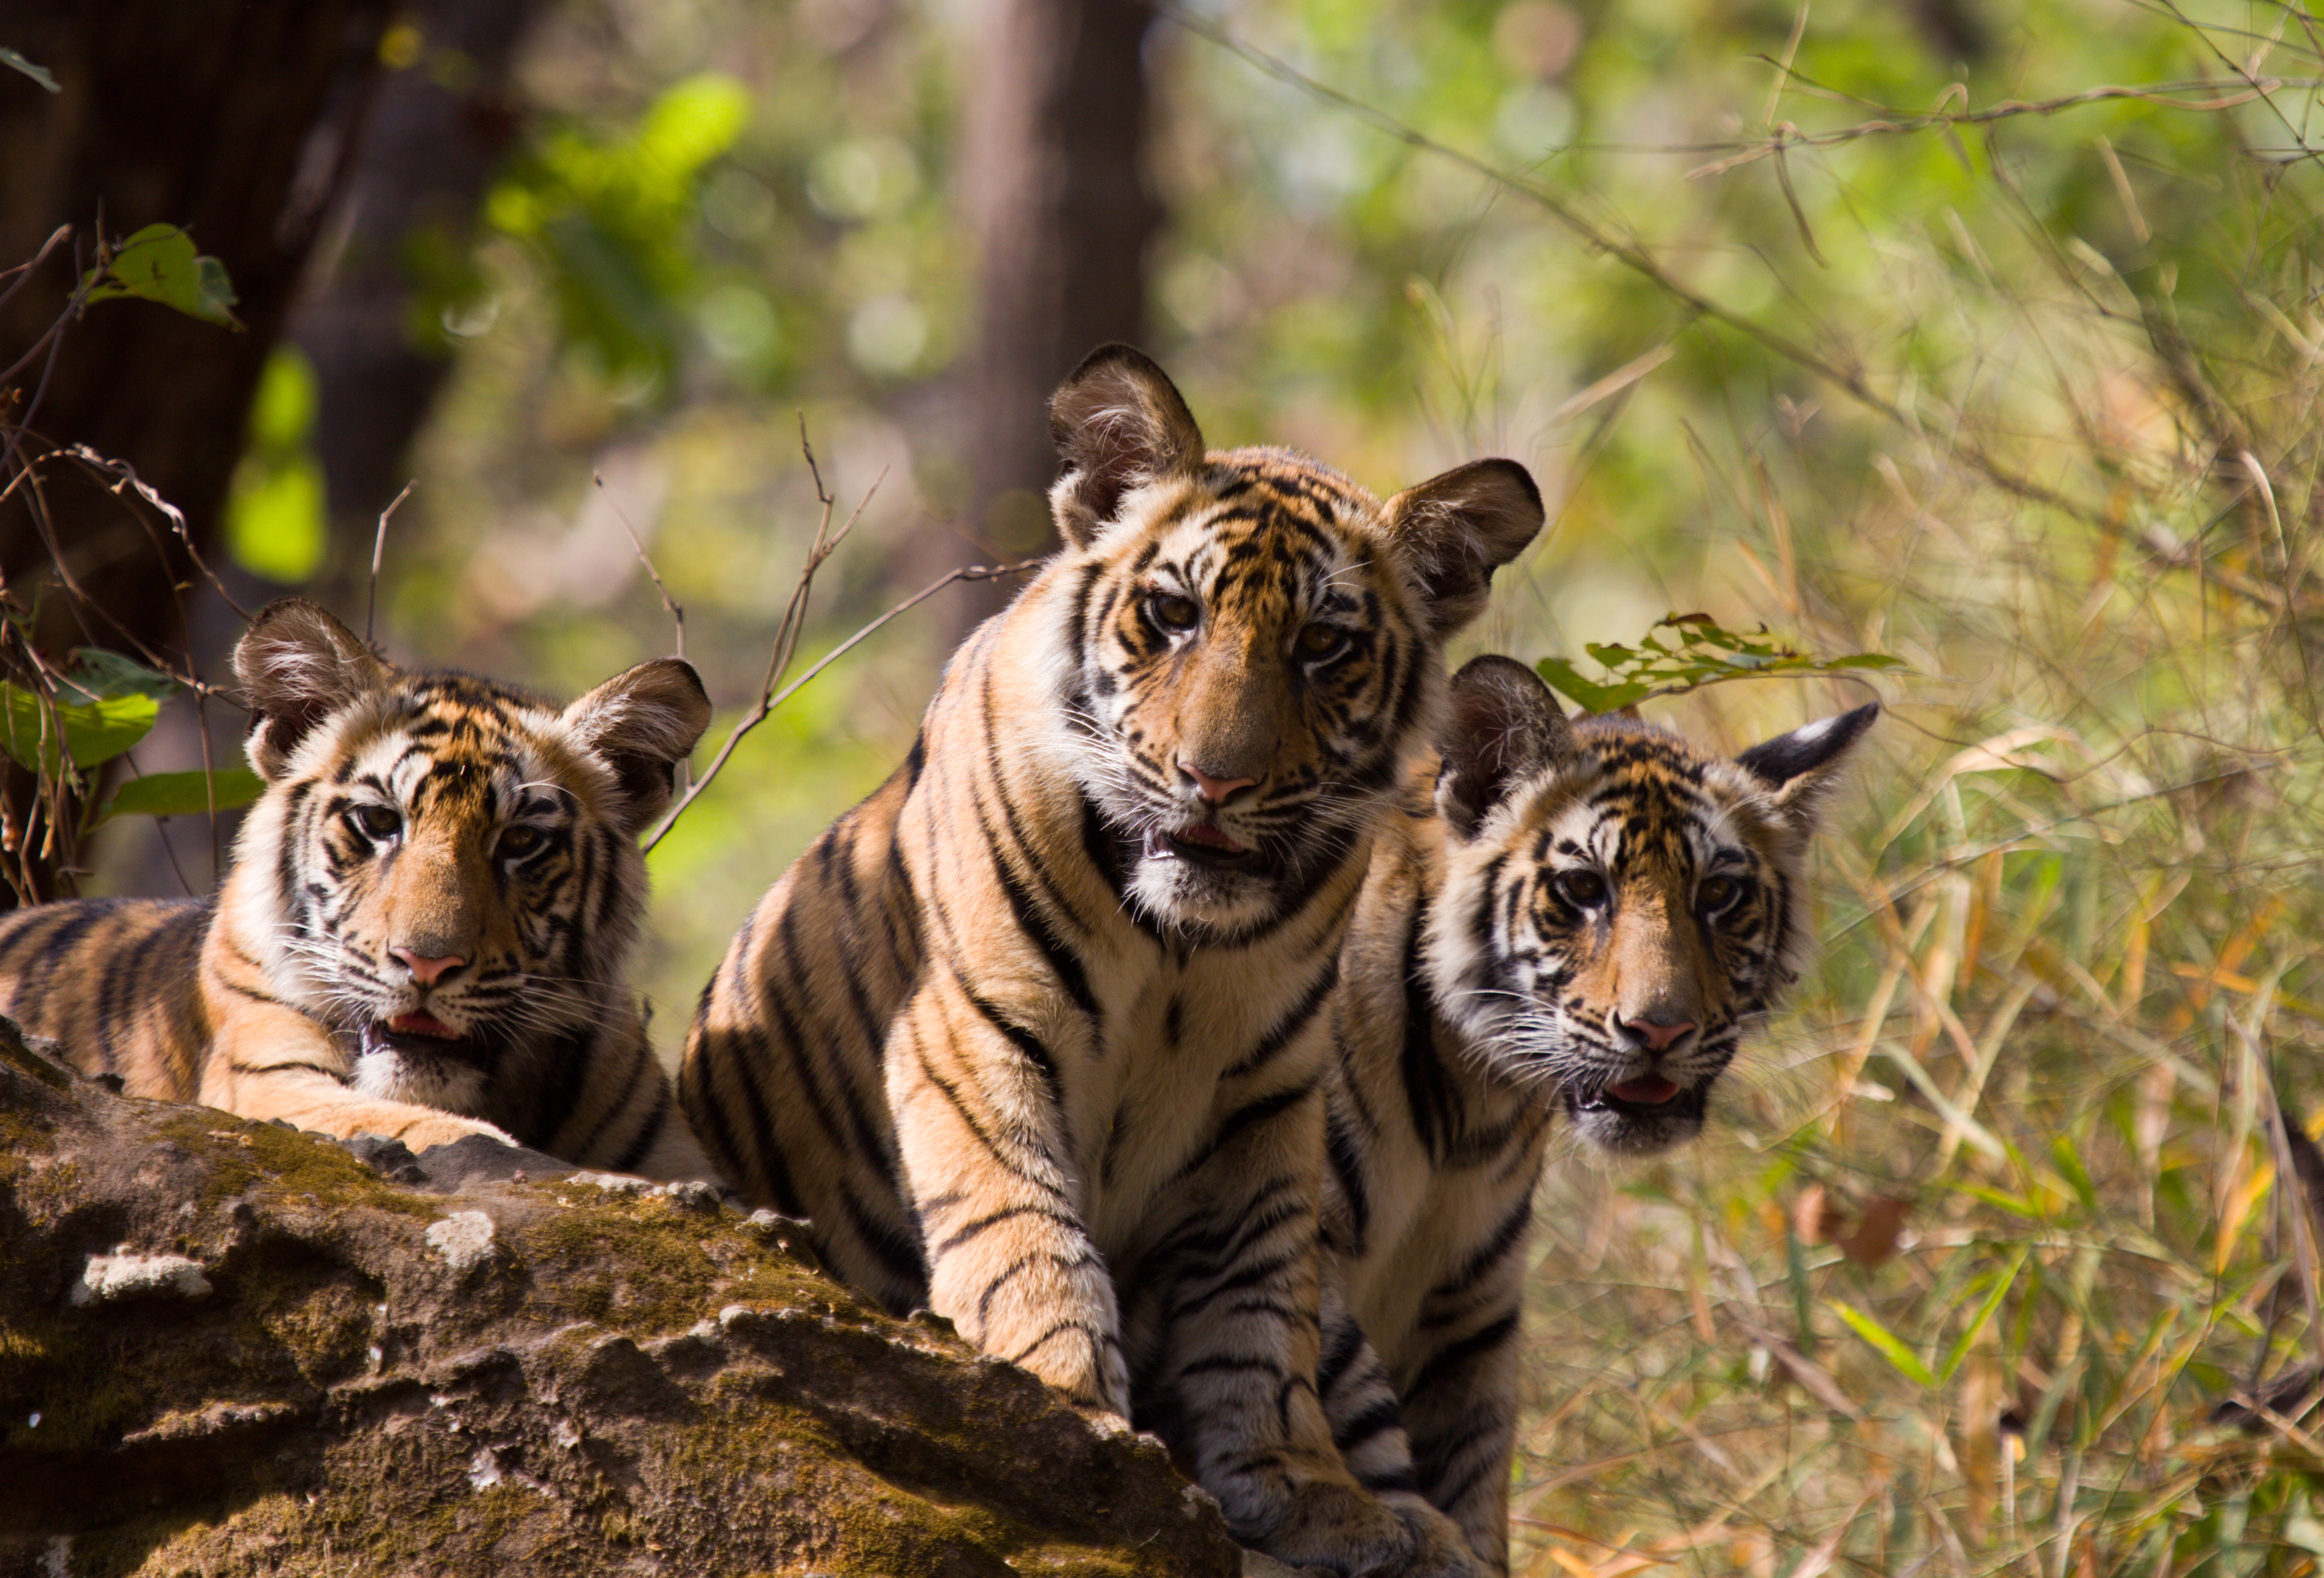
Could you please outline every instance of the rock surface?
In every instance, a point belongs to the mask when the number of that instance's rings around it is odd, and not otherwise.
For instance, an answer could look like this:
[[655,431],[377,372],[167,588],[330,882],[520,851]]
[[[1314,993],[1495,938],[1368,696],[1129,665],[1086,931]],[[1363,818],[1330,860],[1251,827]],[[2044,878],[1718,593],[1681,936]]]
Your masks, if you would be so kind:
[[474,1142],[415,1158],[392,1142],[335,1142],[203,1109],[129,1100],[60,1068],[0,1020],[0,1578],[26,1574],[674,1575],[733,1578],[756,1573],[1005,1578],[1034,1573],[1225,1577],[1239,1564],[1214,1504],[1179,1478],[1152,1438],[1102,1433],[1018,1368],[977,1355],[938,1322],[889,1320],[821,1275],[770,1213],[745,1220],[701,1186],[660,1189],[574,1172],[545,1158]]

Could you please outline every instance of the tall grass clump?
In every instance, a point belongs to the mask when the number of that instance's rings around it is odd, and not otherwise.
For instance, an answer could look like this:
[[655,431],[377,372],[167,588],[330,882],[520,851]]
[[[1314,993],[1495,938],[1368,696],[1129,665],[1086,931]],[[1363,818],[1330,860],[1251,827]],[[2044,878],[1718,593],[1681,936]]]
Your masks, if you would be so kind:
[[[2324,23],[2288,7],[2030,6],[2007,60],[1932,85],[1905,66],[1881,13],[1811,16],[1704,77],[1727,91],[1678,109],[1678,136],[1613,135],[1582,78],[1575,142],[1532,171],[1463,161],[1497,204],[1477,245],[1506,260],[1530,236],[1540,322],[1582,320],[1606,382],[1563,416],[1563,540],[1660,533],[1659,589],[1738,630],[1758,620],[1814,651],[1893,653],[1910,669],[1868,679],[1721,687],[1646,711],[1731,746],[1880,689],[1891,705],[1858,788],[1821,840],[1821,961],[1730,1078],[1702,1147],[1649,1166],[1608,1169],[1572,1153],[1552,1164],[1529,1311],[1530,1390],[1515,1495],[1519,1573],[2304,1573],[2324,1558],[2324,1456],[2316,1400],[2318,1165],[2303,1128],[2324,1112],[2319,701],[2324,358],[2315,119]],[[1527,656],[1575,652],[1591,611],[1546,591],[1499,639]],[[1374,105],[1370,117],[1425,158],[1449,150]],[[1504,303],[1499,366],[1527,332],[1522,303]]]

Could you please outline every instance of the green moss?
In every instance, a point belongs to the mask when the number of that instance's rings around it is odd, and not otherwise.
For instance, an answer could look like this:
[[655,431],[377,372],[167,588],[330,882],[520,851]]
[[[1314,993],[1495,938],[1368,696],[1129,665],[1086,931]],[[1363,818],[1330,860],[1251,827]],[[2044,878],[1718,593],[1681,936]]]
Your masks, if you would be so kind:
[[277,1352],[286,1354],[300,1378],[310,1385],[326,1386],[359,1372],[366,1365],[372,1335],[372,1306],[377,1302],[377,1292],[352,1287],[346,1276],[284,1278],[264,1273],[254,1279],[254,1294],[235,1311],[236,1337],[244,1351],[254,1355]]
[[206,1213],[233,1197],[253,1193],[280,1198],[304,1196],[331,1205],[360,1204],[423,1221],[433,1221],[441,1211],[431,1200],[392,1186],[341,1147],[274,1124],[254,1123],[204,1108],[166,1119],[155,1127],[157,1135],[205,1161],[210,1170],[197,1204]]
[[[62,1315],[33,1314],[0,1324],[0,1393],[22,1403],[26,1410],[0,1419],[0,1445],[68,1452],[108,1444],[125,1427],[143,1417],[151,1401],[152,1386],[92,1337],[84,1325]],[[29,1424],[30,1409],[38,1407],[42,1421],[36,1428]]]

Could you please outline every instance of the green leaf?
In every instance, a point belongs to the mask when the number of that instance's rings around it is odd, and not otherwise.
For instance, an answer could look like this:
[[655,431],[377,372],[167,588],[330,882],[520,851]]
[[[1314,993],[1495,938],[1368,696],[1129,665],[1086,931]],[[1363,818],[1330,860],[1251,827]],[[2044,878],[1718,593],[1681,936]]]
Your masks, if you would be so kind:
[[152,300],[208,322],[238,330],[243,327],[229,309],[237,300],[222,263],[215,257],[198,254],[191,237],[183,228],[165,223],[146,226],[125,239],[104,270],[91,269],[83,278],[90,301],[132,296]]
[[134,695],[148,696],[158,704],[165,704],[178,693],[178,681],[123,654],[97,648],[75,649],[72,664],[63,675],[63,685],[80,695],[67,699],[99,700]]
[[97,822],[124,816],[170,817],[204,815],[214,808],[220,811],[250,806],[265,791],[265,782],[256,774],[245,769],[222,769],[214,772],[192,771],[151,774],[124,782],[106,806]]
[[1871,1316],[1839,1300],[1826,1300],[1829,1308],[1909,1380],[1924,1388],[1935,1388],[1939,1380],[1912,1349]]
[[1948,1351],[1936,1374],[1936,1380],[1941,1384],[1950,1380],[1965,1359],[1974,1341],[1997,1311],[2024,1265],[2030,1250],[2020,1246],[2006,1269],[1996,1278],[1993,1286],[1968,1325]]
[[[84,704],[50,700],[13,683],[0,682],[0,749],[28,770],[54,776],[63,771],[65,752],[69,750],[74,767],[85,770],[131,749],[149,732],[159,715],[159,703],[149,696],[133,695],[108,697]],[[63,750],[56,735],[62,729]]]
[[44,68],[29,60],[14,50],[0,46],[0,65],[12,69],[30,78],[49,92],[54,94],[60,93],[60,87],[51,73]]
[[[1674,696],[1723,681],[1771,675],[1812,675],[1856,670],[1885,670],[1904,667],[1899,659],[1881,653],[1852,653],[1829,659],[1818,659],[1784,644],[1763,628],[1745,634],[1726,630],[1705,614],[1673,614],[1657,622],[1635,647],[1616,643],[1585,643],[1585,651],[1608,673],[1605,680],[1588,680],[1563,659],[1542,659],[1536,667],[1547,682],[1591,712],[1603,714],[1659,697]],[[1669,631],[1677,638],[1674,644],[1653,633]]]
[[1600,685],[1582,678],[1564,659],[1543,658],[1536,662],[1536,669],[1545,681],[1589,712],[1601,714],[1609,713],[1645,698],[1651,691],[1651,687],[1641,685]]

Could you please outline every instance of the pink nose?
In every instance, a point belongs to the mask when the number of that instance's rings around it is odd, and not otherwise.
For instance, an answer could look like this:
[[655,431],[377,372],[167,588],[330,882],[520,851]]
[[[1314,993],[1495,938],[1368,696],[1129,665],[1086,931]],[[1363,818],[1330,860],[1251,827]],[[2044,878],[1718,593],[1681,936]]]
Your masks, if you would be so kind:
[[1257,780],[1248,777],[1225,780],[1213,778],[1190,763],[1182,761],[1179,765],[1182,771],[1193,779],[1202,798],[1213,806],[1222,805],[1227,798],[1238,789],[1254,785]]
[[412,977],[422,985],[432,985],[441,975],[468,962],[461,956],[425,957],[401,948],[390,949],[391,956],[405,964]]
[[1695,1021],[1683,1021],[1665,1023],[1645,1020],[1622,1020],[1618,1017],[1616,1023],[1618,1029],[1644,1039],[1651,1049],[1658,1053],[1665,1050],[1683,1037],[1697,1029]]

